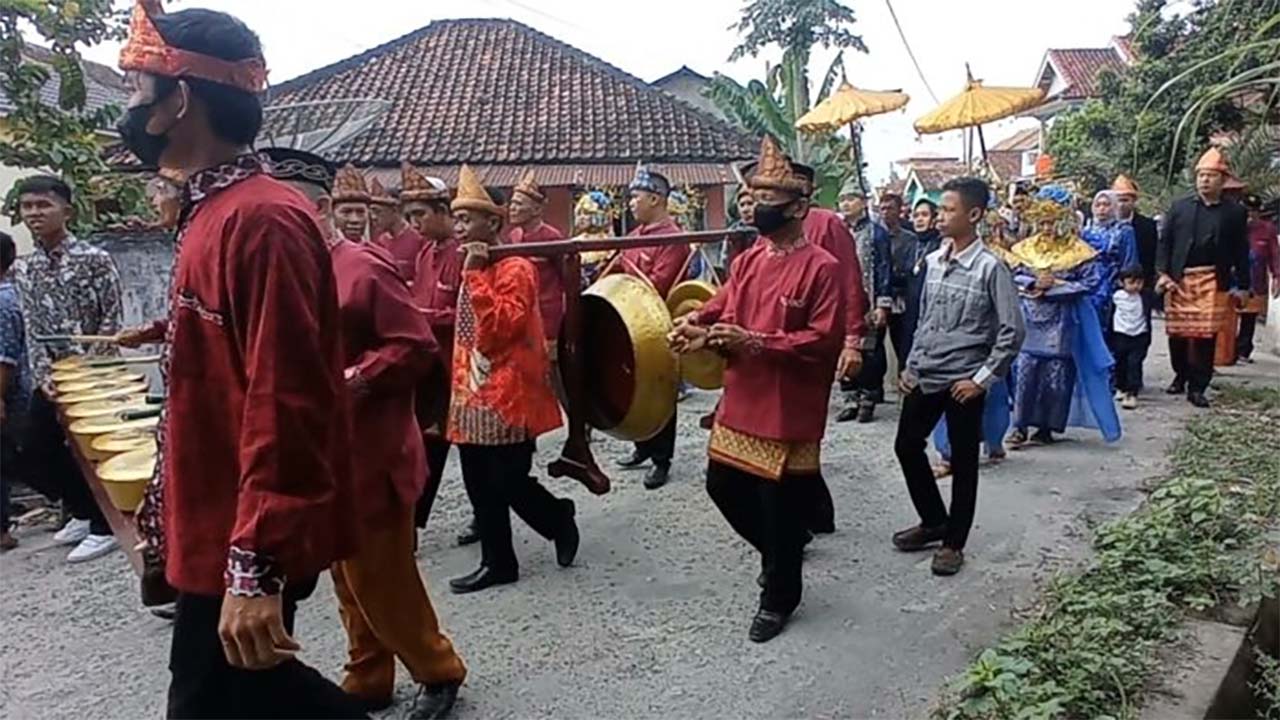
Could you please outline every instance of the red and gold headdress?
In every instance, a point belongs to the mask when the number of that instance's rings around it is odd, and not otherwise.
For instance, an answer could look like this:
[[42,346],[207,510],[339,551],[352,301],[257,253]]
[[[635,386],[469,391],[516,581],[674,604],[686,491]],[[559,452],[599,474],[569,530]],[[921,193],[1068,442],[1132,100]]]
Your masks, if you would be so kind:
[[529,170],[524,175],[522,179],[513,187],[513,192],[521,194],[531,199],[540,204],[545,203],[546,198],[536,181],[533,171]]
[[502,208],[493,201],[476,174],[469,165],[464,164],[460,170],[456,197],[451,204],[451,209],[455,211],[463,209],[484,212],[500,216],[504,213]]
[[334,205],[345,202],[356,203],[370,203],[371,197],[363,173],[351,164],[348,164],[337,171],[331,195]]
[[1200,158],[1195,167],[1195,171],[1207,170],[1214,171],[1229,175],[1231,174],[1229,165],[1224,155],[1220,149],[1216,147],[1210,147]]
[[410,202],[419,201],[424,202],[449,200],[449,190],[447,185],[439,178],[427,176],[406,161],[402,165],[401,175],[402,179],[400,196],[401,202]]
[[192,77],[236,88],[251,93],[261,93],[266,87],[267,70],[264,58],[250,58],[238,61],[230,61],[204,54],[168,46],[151,19],[164,13],[160,0],[137,0],[131,15],[128,41],[120,52],[119,67],[125,71],[138,71],[168,77]]
[[373,204],[388,207],[398,207],[400,201],[389,192],[376,177],[369,179],[369,201]]
[[772,189],[808,196],[812,190],[813,172],[805,166],[793,162],[785,155],[772,136],[766,135],[762,141],[760,155],[752,174],[748,181],[751,188]]

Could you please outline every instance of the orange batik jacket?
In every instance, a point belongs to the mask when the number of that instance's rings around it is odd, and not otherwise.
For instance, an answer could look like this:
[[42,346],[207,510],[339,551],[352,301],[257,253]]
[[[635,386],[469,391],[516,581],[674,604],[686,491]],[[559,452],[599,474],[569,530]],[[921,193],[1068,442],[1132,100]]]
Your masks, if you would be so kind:
[[501,260],[481,270],[464,270],[458,304],[453,360],[452,395],[448,417],[447,440],[459,444],[492,445],[516,444],[529,441],[561,425],[560,411],[551,386],[542,319],[539,308],[539,288],[535,266],[526,259],[513,257]]

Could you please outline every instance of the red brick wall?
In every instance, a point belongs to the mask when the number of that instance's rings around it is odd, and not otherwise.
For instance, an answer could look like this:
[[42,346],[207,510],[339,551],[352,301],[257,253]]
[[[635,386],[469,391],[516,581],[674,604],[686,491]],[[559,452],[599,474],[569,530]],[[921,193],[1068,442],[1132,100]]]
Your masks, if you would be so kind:
[[547,203],[544,215],[544,221],[558,228],[567,237],[571,236],[572,230],[573,193],[571,188],[565,187],[552,187],[545,189]]
[[720,229],[727,226],[727,216],[725,204],[724,186],[708,186],[702,188],[706,199],[705,218],[707,229]]

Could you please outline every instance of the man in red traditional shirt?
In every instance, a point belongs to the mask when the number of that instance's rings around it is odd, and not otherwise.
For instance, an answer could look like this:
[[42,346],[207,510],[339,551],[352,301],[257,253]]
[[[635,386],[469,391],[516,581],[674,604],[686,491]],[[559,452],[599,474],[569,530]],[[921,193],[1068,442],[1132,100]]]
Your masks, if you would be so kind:
[[138,4],[120,62],[134,91],[119,127],[121,139],[145,164],[181,169],[187,176],[188,204],[178,236],[169,319],[153,325],[149,339],[168,339],[162,370],[169,387],[160,433],[157,475],[139,520],[144,536],[165,561],[167,580],[178,592],[172,644],[168,714],[172,717],[362,717],[362,708],[340,688],[294,658],[300,647],[291,635],[297,600],[311,593],[317,575],[351,549],[354,526],[349,504],[352,494],[340,324],[335,282],[323,234],[308,199],[266,174],[264,160],[248,151],[261,124],[266,71],[258,39],[243,23],[223,13],[197,8],[162,16],[156,4]]
[[806,238],[803,219],[808,211],[814,171],[790,161],[768,136],[750,183],[757,203],[753,220],[762,238],[735,260],[727,283],[718,294],[722,301],[685,316],[671,335],[672,349],[684,353],[712,346],[727,355],[724,391],[710,439],[707,491],[732,528],[761,554],[760,603],[748,633],[753,642],[766,642],[780,633],[802,598],[802,553],[811,494],[805,487],[819,471],[819,446],[825,430],[831,382],[846,330],[846,305],[838,261]]
[[371,179],[369,184],[370,202],[369,206],[372,242],[387,252],[401,275],[410,285],[414,284],[417,257],[424,243],[422,235],[406,220],[402,212],[401,200],[385,188],[376,177]]
[[[509,237],[511,244],[559,241],[565,239],[562,232],[544,221],[546,198],[530,171],[514,188],[509,205],[509,219],[512,226]],[[538,270],[539,280],[539,306],[542,317],[549,356],[554,370],[556,363],[556,344],[564,312],[564,289],[560,270],[550,259],[538,258],[533,260]]]
[[452,202],[456,234],[464,241],[464,259],[454,352],[453,385],[446,436],[459,447],[464,482],[478,519],[482,550],[481,565],[474,573],[449,581],[454,593],[469,593],[518,580],[518,563],[511,540],[510,513],[514,512],[541,536],[554,542],[557,562],[564,568],[572,564],[580,544],[573,501],[554,497],[531,474],[536,438],[562,425],[560,411],[552,390],[538,300],[537,274],[532,261],[513,256],[490,264],[488,250],[498,243],[505,213],[499,193],[483,188],[469,166],[462,166],[456,198]]
[[354,243],[364,243],[369,234],[370,218],[370,195],[366,181],[362,172],[349,163],[337,172],[331,199],[331,203],[334,225],[340,236]]
[[[669,215],[667,200],[672,187],[665,176],[639,164],[629,188],[629,206],[633,216],[640,225],[631,232],[630,236],[678,234],[684,232]],[[677,282],[691,251],[687,243],[657,247],[634,248],[624,251],[613,267],[614,271],[624,272],[647,279],[664,301],[672,288]],[[674,454],[678,415],[674,413],[665,427],[653,438],[635,443],[633,454],[618,464],[625,468],[635,468],[651,460],[654,464],[643,481],[646,489],[658,489],[668,482]],[[673,396],[670,401],[674,405],[676,400]]]
[[[451,443],[445,438],[445,419],[449,405],[457,304],[460,287],[463,255],[455,235],[448,185],[438,178],[426,176],[406,162],[402,167],[401,201],[403,214],[425,240],[417,259],[413,292],[414,301],[425,316],[440,346],[444,372],[427,387],[419,390],[418,418],[424,433],[427,461],[427,481],[416,507],[415,523],[418,528],[425,528],[438,493]],[[474,515],[457,539],[457,545],[464,546],[478,542],[480,538]]]
[[[442,631],[414,560],[413,506],[420,496],[426,475],[421,432],[415,414],[414,392],[420,380],[441,365],[438,347],[425,319],[412,300],[407,285],[382,251],[335,236],[328,240],[337,285],[346,368],[345,375],[353,416],[352,461],[356,479],[356,513],[360,520],[361,544],[355,556],[332,565],[334,587],[348,636],[349,656],[342,688],[374,711],[391,705],[397,658],[420,686],[411,718],[442,718],[451,710],[467,670]],[[333,167],[321,157],[293,150],[266,149],[273,162],[272,175],[304,193],[324,212],[333,186]]]

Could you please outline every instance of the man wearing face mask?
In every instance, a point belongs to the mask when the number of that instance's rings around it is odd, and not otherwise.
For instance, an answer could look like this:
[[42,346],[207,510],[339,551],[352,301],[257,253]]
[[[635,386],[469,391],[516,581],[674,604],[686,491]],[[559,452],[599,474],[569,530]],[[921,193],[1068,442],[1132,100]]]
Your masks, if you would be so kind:
[[761,555],[760,604],[747,633],[752,642],[766,642],[779,634],[800,602],[802,589],[802,556],[813,497],[807,486],[819,473],[819,446],[825,430],[830,383],[846,332],[845,301],[838,260],[806,238],[803,219],[808,211],[814,171],[789,160],[767,135],[750,183],[757,201],[753,220],[762,237],[735,261],[726,285],[717,293],[719,300],[683,317],[669,338],[675,352],[688,353],[710,346],[727,355],[723,396],[711,433],[706,490],[731,527]]
[[[631,213],[640,224],[631,232],[631,236],[678,234],[683,232],[670,216],[667,207],[667,200],[672,187],[665,176],[640,164],[629,187]],[[690,252],[689,245],[679,244],[660,247],[634,248],[624,251],[613,269],[647,278],[664,300],[676,282]],[[632,455],[618,464],[625,468],[637,467],[652,459],[653,465],[644,480],[645,489],[658,489],[669,481],[671,463],[674,453],[678,414],[673,413],[669,422],[654,438],[636,443]]]
[[144,163],[181,170],[187,177],[188,205],[179,228],[169,317],[150,330],[168,340],[161,366],[169,390],[159,432],[157,475],[138,518],[140,534],[163,560],[168,583],[178,591],[170,667],[169,715],[175,717],[363,717],[361,707],[337,686],[294,658],[300,647],[292,636],[295,605],[313,590],[316,576],[353,547],[349,431],[336,285],[323,233],[308,198],[267,175],[266,160],[248,150],[261,125],[266,70],[258,38],[242,22],[224,13],[194,8],[165,16],[155,1],[137,4],[120,60],[134,91],[119,129],[122,140]]

